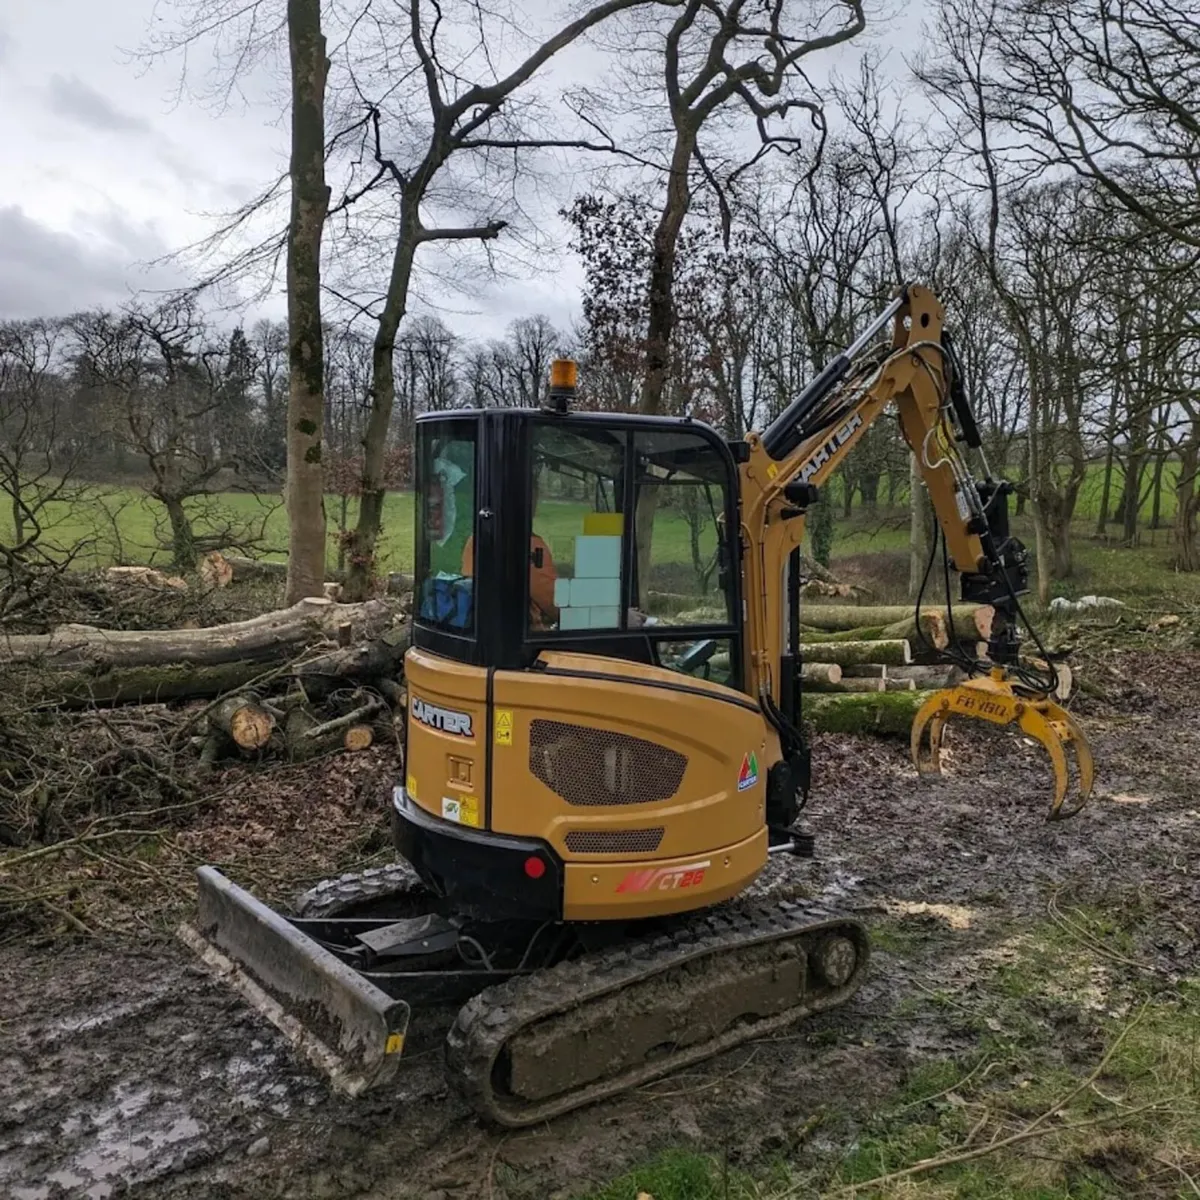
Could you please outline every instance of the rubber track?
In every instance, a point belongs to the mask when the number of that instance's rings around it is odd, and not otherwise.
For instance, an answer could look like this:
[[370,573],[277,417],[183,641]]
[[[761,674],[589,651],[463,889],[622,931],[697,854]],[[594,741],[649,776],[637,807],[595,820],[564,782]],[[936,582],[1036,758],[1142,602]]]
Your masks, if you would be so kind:
[[[631,943],[491,987],[464,1004],[447,1038],[446,1077],[478,1113],[499,1124],[514,1128],[536,1123],[663,1076],[843,1002],[855,993],[864,975],[870,950],[866,932],[859,923],[822,906],[784,900],[776,905],[711,909],[669,932]],[[860,953],[858,970],[842,988],[828,989],[784,1011],[754,1021],[737,1023],[706,1043],[695,1044],[554,1098],[534,1102],[496,1094],[493,1085],[493,1068],[506,1042],[527,1026],[699,957],[735,951],[798,934],[808,939],[827,930],[853,939]]]
[[422,896],[432,897],[420,880],[415,871],[407,862],[402,860],[383,866],[324,880],[297,897],[293,904],[293,915],[303,918],[329,918],[342,915],[354,908],[393,897],[405,900]]

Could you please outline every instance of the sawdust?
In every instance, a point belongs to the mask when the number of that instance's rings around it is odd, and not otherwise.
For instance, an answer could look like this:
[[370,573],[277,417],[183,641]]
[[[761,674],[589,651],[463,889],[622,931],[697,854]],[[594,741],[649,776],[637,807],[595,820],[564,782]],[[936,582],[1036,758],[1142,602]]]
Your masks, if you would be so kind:
[[978,915],[977,911],[966,906],[901,900],[887,898],[881,902],[888,912],[900,916],[915,916],[930,915],[945,921],[950,928],[956,930],[967,930]]

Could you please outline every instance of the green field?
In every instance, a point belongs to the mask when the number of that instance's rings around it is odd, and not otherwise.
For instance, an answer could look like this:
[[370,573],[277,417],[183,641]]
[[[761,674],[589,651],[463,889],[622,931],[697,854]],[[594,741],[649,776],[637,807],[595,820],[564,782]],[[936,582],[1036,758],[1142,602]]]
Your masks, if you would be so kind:
[[[168,531],[162,507],[135,489],[98,489],[89,504],[50,507],[44,541],[59,549],[82,546],[75,563],[83,568],[122,563],[169,567]],[[1176,574],[1171,567],[1170,528],[1141,530],[1141,545],[1131,550],[1094,537],[1099,499],[1100,472],[1096,469],[1085,486],[1075,527],[1076,576],[1053,584],[1053,594],[1076,595],[1096,592],[1124,596],[1172,595],[1188,601],[1200,601],[1200,579]],[[848,520],[836,519],[832,568],[884,598],[903,597],[907,579],[908,519],[906,508],[869,511],[859,506]],[[251,554],[280,561],[287,555],[287,517],[280,497],[229,492],[192,503],[198,535],[231,520],[254,535]],[[689,527],[677,509],[656,513],[654,544],[655,581],[660,587],[690,591],[694,586]],[[413,556],[413,493],[391,493],[386,502],[379,568],[384,571],[411,571]],[[579,532],[586,505],[542,500],[537,531],[546,539],[556,560],[568,574],[573,536]],[[330,495],[326,505],[329,518],[328,563],[335,567],[341,499]],[[1032,546],[1032,524],[1027,517],[1014,519],[1014,531]],[[711,524],[701,535],[701,556],[707,560],[713,550]],[[1173,512],[1173,496],[1164,492],[1162,521],[1168,525]],[[11,518],[0,514],[0,540],[12,536]],[[351,500],[346,514],[351,527],[356,517],[356,504]]]

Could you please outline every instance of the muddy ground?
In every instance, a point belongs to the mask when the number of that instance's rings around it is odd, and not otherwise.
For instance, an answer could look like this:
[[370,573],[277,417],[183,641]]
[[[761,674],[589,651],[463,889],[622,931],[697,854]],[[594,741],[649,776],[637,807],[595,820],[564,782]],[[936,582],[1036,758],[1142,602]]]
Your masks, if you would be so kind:
[[[58,1196],[275,1197],[545,1197],[575,1195],[668,1144],[693,1143],[743,1161],[838,1152],[864,1114],[925,1058],[963,1052],[979,1034],[964,1014],[985,1002],[986,969],[1018,934],[1045,921],[1051,900],[1119,912],[1135,927],[1135,955],[1167,980],[1200,971],[1200,726],[1192,702],[1200,654],[1109,655],[1090,664],[1085,677],[1105,695],[1081,698],[1077,711],[1092,737],[1100,772],[1095,802],[1072,822],[1048,825],[1041,820],[1049,779],[1040,754],[1014,737],[957,738],[947,779],[919,783],[900,744],[853,738],[821,739],[809,826],[817,836],[817,860],[774,862],[764,890],[801,879],[814,895],[832,894],[881,933],[868,981],[848,1007],[781,1037],[738,1049],[699,1068],[528,1132],[501,1135],[484,1128],[447,1093],[438,1070],[445,1015],[418,1013],[397,1089],[386,1097],[352,1101],[338,1098],[293,1059],[274,1030],[208,977],[172,938],[19,940],[0,949],[0,1195],[20,1200]],[[1063,1061],[1075,1067],[1096,1054],[1085,1022],[1051,1032]],[[817,1111],[839,1114],[809,1137]],[[952,1002],[927,1003],[940,992]]]

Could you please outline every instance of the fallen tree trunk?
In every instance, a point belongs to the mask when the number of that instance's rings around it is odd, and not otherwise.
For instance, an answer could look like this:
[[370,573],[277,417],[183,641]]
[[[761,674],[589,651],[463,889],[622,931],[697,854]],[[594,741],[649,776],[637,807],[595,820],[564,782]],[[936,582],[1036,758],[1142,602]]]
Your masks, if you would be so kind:
[[[224,562],[232,572],[232,581],[236,583],[260,579],[286,580],[287,563],[234,555],[224,555]],[[391,595],[399,595],[413,590],[413,577],[400,572],[393,572],[383,577],[384,590]],[[327,583],[344,583],[344,572],[326,571]]]
[[847,678],[857,678],[886,679],[891,673],[886,665],[875,663],[849,664],[843,668],[843,675]]
[[907,617],[885,626],[881,631],[881,638],[903,638],[919,646],[931,645],[938,650],[944,649],[949,645],[950,639],[944,614],[934,612],[922,611],[919,624],[915,613],[910,612]]
[[141,703],[182,698],[205,698],[241,690],[274,667],[284,667],[308,646],[336,638],[348,626],[354,638],[371,639],[387,628],[393,617],[383,601],[341,606],[325,599],[309,598],[292,607],[241,622],[195,630],[117,631],[78,625],[61,626],[49,635],[19,635],[0,641],[0,689],[30,705],[78,706],[92,704]]
[[862,664],[905,665],[912,663],[911,643],[903,639],[887,640],[845,641],[822,643],[804,643],[803,648],[805,659],[823,663],[834,663],[842,667]]
[[868,641],[881,639],[884,634],[884,626],[869,626],[837,631],[829,631],[817,629],[810,629],[802,626],[800,633],[802,643],[814,642],[821,643],[853,641]]
[[904,692],[880,692],[869,694],[816,695],[806,698],[802,707],[802,716],[817,732],[868,734],[908,738],[914,717],[930,693],[919,691]]
[[[803,608],[802,621],[806,626],[832,631],[841,631],[859,628],[885,627],[914,618],[914,607],[910,605],[834,605],[810,603]],[[994,611],[991,605],[958,604],[953,606],[954,622],[960,637],[972,630],[982,639],[990,637]],[[922,615],[937,618],[945,625],[945,607],[931,604],[922,606]]]
[[286,580],[287,570],[287,563],[234,555],[223,555],[224,561],[232,573],[232,581],[236,583],[266,578],[282,580]]

